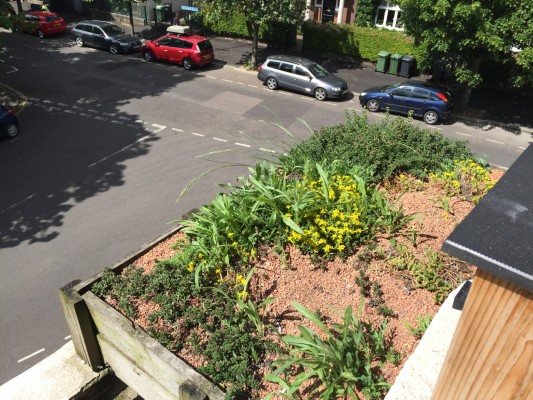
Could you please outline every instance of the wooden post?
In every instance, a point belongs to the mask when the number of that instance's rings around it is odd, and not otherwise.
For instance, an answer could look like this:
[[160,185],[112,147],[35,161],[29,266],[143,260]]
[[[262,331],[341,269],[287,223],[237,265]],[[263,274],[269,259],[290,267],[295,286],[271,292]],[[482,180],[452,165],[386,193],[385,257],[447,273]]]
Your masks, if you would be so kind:
[[59,289],[59,295],[64,313],[76,353],[81,358],[91,367],[93,371],[101,371],[104,367],[104,362],[96,338],[95,330],[87,307],[82,297],[73,289],[75,285],[79,283],[79,280],[75,280]]
[[533,293],[519,287],[488,272],[478,269],[458,325],[433,393],[433,400],[509,399],[518,400],[532,399],[533,393]]

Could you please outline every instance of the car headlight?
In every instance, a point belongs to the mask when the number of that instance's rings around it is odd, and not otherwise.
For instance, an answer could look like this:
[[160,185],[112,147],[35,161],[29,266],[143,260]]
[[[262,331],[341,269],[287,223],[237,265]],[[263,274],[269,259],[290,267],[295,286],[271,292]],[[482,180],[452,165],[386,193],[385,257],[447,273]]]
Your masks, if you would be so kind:
[[361,96],[365,96],[369,93],[363,92],[359,95]]
[[119,45],[123,47],[131,47],[131,43],[121,42],[119,42]]
[[333,89],[331,90],[336,91],[341,91],[342,90],[341,87],[333,87]]

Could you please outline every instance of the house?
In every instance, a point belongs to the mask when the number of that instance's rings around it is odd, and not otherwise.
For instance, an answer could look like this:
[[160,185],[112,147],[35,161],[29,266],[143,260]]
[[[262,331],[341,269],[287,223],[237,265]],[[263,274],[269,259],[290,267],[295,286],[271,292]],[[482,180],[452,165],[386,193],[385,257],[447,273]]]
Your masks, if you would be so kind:
[[[307,9],[305,19],[320,22],[328,22],[350,24],[354,24],[357,10],[357,0],[307,0]],[[381,0],[377,6],[374,15],[374,22],[376,26],[394,30],[403,31],[403,25],[400,18],[401,12],[401,8],[392,2]]]

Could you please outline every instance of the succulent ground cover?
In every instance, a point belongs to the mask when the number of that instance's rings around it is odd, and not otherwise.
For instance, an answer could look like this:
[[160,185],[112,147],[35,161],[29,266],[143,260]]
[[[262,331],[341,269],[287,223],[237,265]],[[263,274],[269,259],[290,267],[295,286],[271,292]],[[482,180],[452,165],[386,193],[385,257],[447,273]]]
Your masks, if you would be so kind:
[[404,119],[390,119],[378,124],[369,124],[364,115],[346,115],[346,124],[322,129],[307,141],[296,143],[279,161],[258,163],[235,185],[223,185],[226,191],[183,222],[183,230],[151,251],[117,276],[108,270],[93,290],[229,393],[228,398],[245,399],[280,398],[323,399],[348,398],[382,398],[449,292],[473,274],[473,268],[438,251],[442,242],[502,174],[489,169],[460,142],[452,142],[435,133],[415,127]]

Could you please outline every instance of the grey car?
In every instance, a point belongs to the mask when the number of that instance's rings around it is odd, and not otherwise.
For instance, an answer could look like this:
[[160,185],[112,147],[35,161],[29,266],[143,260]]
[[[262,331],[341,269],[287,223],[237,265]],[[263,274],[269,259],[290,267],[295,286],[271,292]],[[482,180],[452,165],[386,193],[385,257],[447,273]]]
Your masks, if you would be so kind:
[[81,47],[86,46],[107,49],[113,54],[116,54],[124,52],[139,51],[141,45],[140,40],[136,37],[128,34],[120,27],[112,23],[106,21],[91,20],[78,23],[72,30],[72,34],[77,45]]
[[314,96],[317,100],[321,101],[331,98],[342,98],[348,91],[348,86],[346,81],[330,73],[323,67],[315,62],[302,58],[287,56],[269,56],[265,62],[260,66],[257,78],[264,82],[269,89],[274,90],[278,88],[282,88],[303,93]]

